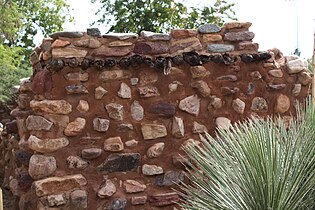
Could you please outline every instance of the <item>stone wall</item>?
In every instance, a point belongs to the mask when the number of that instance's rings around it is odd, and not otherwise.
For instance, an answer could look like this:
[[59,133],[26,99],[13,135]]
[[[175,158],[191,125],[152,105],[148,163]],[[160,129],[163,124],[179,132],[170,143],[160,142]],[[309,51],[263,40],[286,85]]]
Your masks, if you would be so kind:
[[175,29],[169,34],[159,34],[148,32],[138,34],[111,34],[101,35],[98,29],[88,29],[86,33],[76,32],[58,32],[53,34],[34,50],[31,59],[34,69],[33,76],[21,84],[17,108],[11,112],[16,118],[20,136],[19,148],[16,152],[16,169],[10,183],[11,190],[20,197],[20,209],[160,209],[173,209],[173,202],[179,201],[179,197],[172,189],[187,179],[181,162],[189,161],[180,148],[184,145],[198,142],[199,134],[207,131],[214,135],[217,126],[227,130],[234,122],[253,116],[281,115],[288,123],[292,119],[291,114],[295,114],[294,103],[296,99],[302,101],[309,93],[311,75],[307,71],[307,63],[295,56],[284,57],[277,48],[266,52],[258,52],[258,44],[252,42],[255,33],[249,31],[250,23],[233,22],[227,23],[221,28],[215,25],[207,24],[195,30]]

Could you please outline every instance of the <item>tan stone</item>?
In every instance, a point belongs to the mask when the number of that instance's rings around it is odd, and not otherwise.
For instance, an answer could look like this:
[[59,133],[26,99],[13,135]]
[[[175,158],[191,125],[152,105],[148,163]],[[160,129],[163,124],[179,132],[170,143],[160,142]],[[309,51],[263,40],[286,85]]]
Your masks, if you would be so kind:
[[120,88],[117,94],[118,94],[118,96],[124,99],[130,99],[131,97],[131,89],[126,83],[122,82],[120,86]]
[[107,104],[105,107],[108,113],[109,117],[115,120],[121,121],[122,119],[123,121],[124,112],[124,108],[121,104],[113,103],[109,103],[111,104]]
[[189,113],[193,115],[198,116],[200,108],[200,100],[197,95],[192,95],[190,96],[185,98],[180,101],[179,105],[179,109],[180,109]]
[[231,121],[230,119],[223,117],[220,117],[216,118],[215,122],[217,127],[220,129],[222,129],[226,130],[230,128],[232,126]]
[[208,111],[213,111],[213,109],[218,109],[222,107],[223,106],[223,102],[222,102],[221,98],[215,97],[216,96],[212,97],[210,102],[208,106]]
[[38,112],[39,111],[54,114],[69,114],[72,112],[72,108],[71,104],[64,100],[45,100],[39,101],[33,100],[30,102],[30,106],[34,112]]
[[194,121],[193,123],[193,127],[192,132],[195,134],[203,133],[208,131],[207,127],[204,125],[197,123],[199,122]]
[[268,75],[269,74],[274,77],[279,78],[283,77],[283,71],[282,73],[281,69],[276,69],[268,71]]
[[305,86],[311,83],[312,81],[312,77],[310,73],[305,71],[303,71],[299,73],[298,76],[298,80],[301,84]]
[[35,136],[31,135],[28,140],[28,144],[29,148],[37,152],[43,153],[47,153],[54,152],[62,148],[67,146],[69,144],[69,140],[67,138],[63,137],[64,138],[46,139],[40,139]]
[[167,131],[165,126],[164,125],[156,124],[143,124],[141,128],[142,134],[144,139],[146,140],[155,139],[167,136]]
[[198,141],[193,139],[189,139],[185,141],[184,141],[182,145],[183,147],[187,147],[191,146],[200,145],[200,141]]
[[203,97],[205,97],[210,96],[211,92],[211,91],[207,83],[201,80],[199,81],[194,81],[191,83],[191,87],[196,88]]
[[57,39],[52,43],[51,47],[54,48],[61,48],[67,46],[71,44],[69,41]]
[[191,38],[179,39],[172,39],[170,43],[171,44],[170,53],[173,54],[178,54],[186,52],[197,51],[202,49],[202,46],[198,38],[194,37],[189,37]]
[[114,41],[107,44],[109,45],[107,46],[112,47],[124,47],[133,45],[133,43],[132,42],[124,41]]
[[82,113],[87,112],[89,111],[89,103],[88,102],[84,100],[80,100],[76,108],[79,112],[84,112]]
[[43,196],[47,195],[51,195],[74,189],[83,186],[87,184],[87,181],[83,175],[79,174],[74,174],[76,175],[71,175],[60,177],[51,177],[44,179],[36,181],[33,184],[36,195],[40,197]]
[[85,127],[86,125],[86,120],[83,118],[77,117],[74,121],[69,123],[66,128],[65,127],[64,134],[67,136],[76,136],[80,134],[81,134],[81,133]]
[[245,110],[245,102],[238,98],[234,100],[233,100],[232,104],[232,108],[239,114],[243,114]]
[[164,142],[161,142],[157,143],[151,146],[147,151],[147,157],[150,158],[155,158],[161,156],[163,152],[165,147],[165,143]]
[[[52,195],[47,196],[48,205],[51,207],[53,207],[63,205],[67,203],[67,197],[65,193],[62,194]],[[50,208],[49,210],[51,210]]]
[[137,141],[134,139],[130,140],[125,142],[126,147],[134,147],[138,145],[138,141]]
[[292,92],[293,96],[298,96],[300,94],[302,87],[302,85],[300,84],[295,84],[293,90],[292,88]]
[[111,71],[105,70],[107,71],[102,71],[99,76],[100,81],[103,82],[107,82],[115,80],[119,80],[123,79],[130,78],[132,74],[131,75],[131,71],[125,70],[109,70]]
[[173,29],[172,31],[171,29],[171,34],[172,38],[176,39],[180,39],[192,37],[196,37],[198,33],[199,32],[195,29]]
[[245,22],[235,21],[233,22],[229,22],[224,24],[224,27],[227,29],[231,29],[240,28],[247,29],[253,24],[249,22]]
[[84,160],[78,156],[69,156],[68,158],[67,156],[66,162],[68,165],[70,169],[77,169],[82,170],[86,168],[87,166],[88,168],[89,163]]
[[202,37],[203,42],[206,43],[215,42],[222,41],[222,36],[219,34],[203,34]]
[[131,201],[132,205],[138,205],[145,204],[147,201],[147,196],[145,195],[143,196],[135,196],[131,198]]
[[53,123],[41,116],[39,116],[31,115],[27,117],[26,122],[26,127],[28,130],[45,131],[49,131],[53,127]]
[[136,193],[145,191],[146,187],[146,185],[140,183],[134,180],[127,180],[123,183],[126,193]]
[[151,84],[157,82],[159,77],[157,71],[156,71],[152,69],[147,69],[145,70],[140,72],[139,75],[140,84],[144,85]]
[[78,47],[91,48],[93,49],[98,48],[102,45],[102,43],[96,39],[92,38],[88,39],[81,39],[73,42],[73,45]]
[[104,184],[101,185],[97,193],[97,196],[101,198],[106,198],[110,197],[116,193],[116,187],[114,183],[109,179],[107,179]]
[[52,56],[55,58],[60,58],[58,57],[67,58],[74,58],[72,57],[80,58],[84,58],[87,54],[87,50],[84,50],[72,47],[67,47],[63,48],[53,48],[52,51]]
[[173,119],[172,126],[172,135],[177,138],[181,138],[184,137],[184,124],[182,119],[178,117],[174,117]]
[[142,173],[145,175],[151,176],[154,175],[163,174],[163,172],[164,172],[162,167],[156,165],[152,165],[144,164],[142,167]]
[[73,72],[69,73],[64,75],[64,76],[67,81],[79,81],[84,82],[88,81],[89,77],[89,74],[85,72],[86,73],[76,72]]
[[36,180],[37,179],[43,178],[48,176],[54,173],[57,168],[56,161],[56,159],[52,156],[48,156],[33,154],[35,155],[32,155],[29,162],[29,166],[28,171],[31,177]]
[[192,76],[194,79],[199,78],[205,77],[210,75],[210,72],[203,66],[191,66],[190,69]]
[[275,105],[274,110],[276,113],[282,113],[280,114],[287,112],[290,108],[290,100],[288,96],[281,94],[277,97]]
[[104,149],[105,151],[118,152],[123,150],[124,149],[124,145],[120,137],[119,136],[117,137],[113,137],[109,138],[104,141]]

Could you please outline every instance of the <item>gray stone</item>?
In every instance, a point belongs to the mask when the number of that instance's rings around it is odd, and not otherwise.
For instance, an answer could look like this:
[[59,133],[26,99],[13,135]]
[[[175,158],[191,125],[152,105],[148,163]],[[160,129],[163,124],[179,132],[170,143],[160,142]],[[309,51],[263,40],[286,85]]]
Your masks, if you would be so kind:
[[157,87],[151,86],[142,86],[144,87],[140,87],[139,86],[138,91],[140,95],[140,97],[145,98],[153,97],[157,96],[161,95],[160,94]]
[[117,198],[113,199],[109,204],[108,203],[104,209],[109,210],[125,210],[125,208],[127,204],[127,200],[124,198]]
[[161,138],[167,136],[167,130],[165,126],[166,125],[156,124],[143,124],[141,128],[142,134],[144,139],[147,140]]
[[165,143],[164,142],[161,142],[157,143],[151,146],[147,151],[147,157],[150,158],[155,158],[161,156],[163,152],[165,147]]
[[78,156],[69,156],[66,160],[67,163],[70,169],[77,169],[82,170],[86,168],[87,166],[88,168],[89,163],[84,160]]
[[30,159],[29,166],[28,170],[29,174],[34,180],[43,178],[48,176],[54,173],[57,168],[56,163],[56,159],[52,156],[47,156],[34,154]]
[[101,35],[101,33],[99,29],[97,28],[88,28],[87,30],[87,34],[91,36],[98,37],[102,36]]
[[84,112],[82,113],[87,112],[89,111],[89,103],[88,102],[84,100],[80,100],[76,108],[79,112]]
[[144,115],[144,110],[143,108],[138,101],[134,101],[131,106],[131,115],[133,120],[137,121],[141,121],[143,119]]
[[268,75],[269,74],[274,77],[278,78],[282,78],[283,76],[283,71],[282,73],[281,69],[276,69],[268,71]]
[[64,75],[64,76],[67,81],[79,81],[84,82],[88,81],[89,77],[89,74],[85,72],[85,73],[76,72],[73,72],[69,73]]
[[301,92],[302,86],[301,84],[294,84],[294,89],[293,87],[292,91],[293,96],[296,96],[294,97],[299,96],[300,92]]
[[111,32],[102,36],[105,38],[112,38],[120,40],[132,39],[136,39],[138,38],[138,34],[136,33],[113,33]]
[[138,141],[137,141],[134,139],[130,140],[125,142],[126,147],[134,147],[138,145]]
[[126,70],[122,70],[118,69],[120,70],[113,70],[107,71],[109,70],[103,71],[101,72],[99,76],[99,80],[102,82],[108,82],[118,80],[129,78],[132,76],[131,71]]
[[306,61],[302,59],[295,59],[297,60],[292,60],[288,62],[287,63],[287,68],[286,68],[288,73],[291,74],[299,73],[300,72],[304,70],[307,70],[308,66],[308,65],[307,61]]
[[194,121],[193,123],[193,127],[192,131],[194,134],[198,134],[203,133],[208,131],[207,127],[204,125],[197,123],[199,122]]
[[108,113],[109,117],[115,120],[121,121],[122,119],[123,121],[124,110],[123,106],[119,104],[115,103],[109,103],[111,104],[107,104],[105,107]]
[[208,51],[215,53],[222,53],[234,51],[234,49],[235,49],[233,45],[227,44],[209,44],[207,47]]
[[271,83],[267,84],[268,89],[271,90],[283,90],[286,86],[286,84],[269,84]]
[[277,97],[274,109],[275,112],[278,113],[282,114],[286,112],[290,109],[290,98],[288,96],[281,94]]
[[163,168],[156,165],[152,165],[144,164],[142,167],[142,174],[149,176],[151,176],[161,174],[163,173]]
[[120,137],[119,136],[117,137],[113,137],[109,138],[104,141],[104,149],[105,151],[116,152],[122,151],[124,149],[124,145]]
[[120,88],[118,92],[118,96],[124,99],[130,99],[131,97],[131,89],[126,83],[122,82],[120,86]]
[[79,174],[74,174],[76,175],[69,175],[61,177],[51,177],[39,180],[33,182],[33,188],[35,191],[37,196],[40,197],[47,195],[51,195],[60,193],[77,188],[78,188],[87,184],[87,181],[83,175]]
[[118,125],[116,130],[118,131],[116,132],[126,132],[134,130],[134,128],[132,124],[123,123],[119,125]]
[[39,111],[40,111],[53,114],[64,114],[66,115],[71,113],[72,112],[72,108],[71,104],[64,100],[47,100],[37,101],[33,100],[30,102],[30,106],[34,112]]
[[60,32],[56,32],[52,34],[49,35],[50,37],[54,39],[58,39],[59,37],[70,38],[80,38],[84,35],[83,34],[82,32],[69,32],[64,31]]
[[28,138],[27,143],[28,141],[28,147],[33,150],[37,152],[44,153],[49,153],[54,152],[60,149],[65,147],[69,144],[69,140],[66,138],[65,137],[52,139],[43,139],[45,140],[40,139],[33,135],[32,135]]
[[72,205],[76,208],[79,209],[86,209],[88,205],[88,195],[87,191],[83,190],[75,190],[71,192],[70,196]]
[[226,130],[230,128],[232,126],[231,121],[230,119],[223,117],[220,117],[216,118],[215,122],[217,127],[220,129],[222,129]]
[[65,194],[59,194],[55,195],[51,195],[47,196],[48,205],[49,207],[53,207],[63,205],[67,203],[67,198]]
[[98,131],[99,132],[106,132],[109,128],[110,121],[108,119],[98,118],[94,118],[93,122],[93,126],[94,130]]
[[173,119],[172,126],[172,135],[177,138],[181,138],[184,137],[184,124],[182,119],[178,117],[174,117]]
[[124,181],[123,185],[125,189],[126,193],[136,193],[145,191],[146,187],[146,185],[142,184],[141,183],[134,180],[128,180]]
[[104,184],[101,185],[97,193],[97,196],[101,198],[106,198],[110,197],[116,193],[116,187],[114,183],[109,179],[107,179]]
[[206,24],[204,25],[203,25],[198,28],[198,32],[201,33],[217,33],[221,31],[221,28],[215,24]]
[[180,109],[187,112],[188,113],[193,115],[198,116],[200,108],[200,100],[197,95],[192,95],[190,96],[185,98],[180,101],[179,105],[179,109]]
[[232,108],[239,114],[243,114],[245,110],[245,102],[238,98],[234,100],[233,100],[232,104]]
[[267,102],[264,98],[260,97],[255,97],[252,102],[251,109],[252,111],[259,112],[264,112],[268,111],[268,106]]
[[102,87],[103,86],[97,86],[99,87],[95,88],[95,99],[100,100],[98,99],[102,99],[103,96],[109,92]]
[[116,172],[120,172],[135,171],[138,167],[139,166],[141,157],[139,153],[123,153],[121,154],[110,154],[104,162],[105,163],[100,164],[97,168],[99,172],[108,173]]
[[86,124],[86,120],[83,118],[77,117],[74,121],[69,123],[66,128],[65,127],[64,134],[67,136],[76,136],[82,133],[82,132],[85,128]]
[[130,82],[132,86],[134,86],[138,84],[139,80],[139,78],[130,78]]
[[183,171],[176,171],[170,170],[172,171],[168,171],[163,175],[158,176],[155,181],[155,185],[160,186],[168,186],[177,185],[183,182],[185,177],[185,175]]
[[28,130],[45,131],[49,131],[53,127],[53,123],[41,116],[39,116],[31,115],[27,117],[26,122],[26,127]]
[[69,94],[88,94],[88,90],[87,89],[84,85],[80,84],[78,85],[70,85],[65,87],[66,93]]
[[149,31],[141,31],[140,35],[144,38],[151,41],[166,41],[170,40],[170,36],[169,34],[157,33]]
[[92,159],[99,158],[97,157],[101,156],[102,152],[102,149],[98,148],[85,148],[87,149],[83,149],[81,152],[81,154],[82,158],[90,160]]

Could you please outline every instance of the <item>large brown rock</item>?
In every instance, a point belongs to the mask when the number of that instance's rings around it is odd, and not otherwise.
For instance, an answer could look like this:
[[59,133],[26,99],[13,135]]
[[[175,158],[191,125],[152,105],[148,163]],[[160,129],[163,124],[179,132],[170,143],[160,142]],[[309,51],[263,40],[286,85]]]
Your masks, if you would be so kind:
[[202,46],[198,38],[194,37],[188,37],[190,38],[180,39],[173,39],[171,40],[170,53],[173,54],[178,54],[186,52],[197,51],[202,49]]
[[290,98],[288,96],[281,94],[277,97],[275,107],[274,106],[274,111],[277,113],[282,113],[280,114],[287,112],[290,108]]
[[45,69],[42,70],[38,72],[37,72],[32,81],[31,90],[32,88],[33,93],[38,94],[43,94],[47,92],[50,92],[52,88],[52,76],[51,72]]
[[69,114],[72,112],[72,108],[71,104],[64,100],[45,100],[39,101],[33,100],[30,102],[30,106],[34,112],[44,112],[54,114]]
[[231,41],[231,42],[244,41],[248,41],[252,40],[255,36],[256,35],[252,32],[246,31],[242,31],[240,32],[229,32],[224,35],[224,40]]
[[134,53],[141,54],[147,54],[151,55],[162,54],[168,53],[169,47],[167,42],[137,42],[135,45],[134,49]]
[[30,175],[34,180],[43,178],[48,176],[54,173],[57,168],[56,163],[56,159],[52,156],[47,156],[34,154],[30,159],[28,171]]
[[40,197],[43,196],[47,195],[51,195],[74,189],[83,186],[87,184],[87,181],[83,175],[79,174],[74,174],[76,175],[71,175],[60,177],[51,177],[44,179],[39,180],[34,182],[33,184],[36,195]]
[[72,57],[80,58],[84,58],[87,54],[87,50],[80,49],[78,48],[72,47],[68,46],[70,47],[60,48],[53,48],[52,51],[52,56],[55,58],[61,57],[64,58],[74,58]]
[[93,51],[92,55],[96,57],[105,57],[103,58],[110,57],[122,57],[127,55],[131,53],[131,48],[129,47],[108,47],[103,45],[99,48]]

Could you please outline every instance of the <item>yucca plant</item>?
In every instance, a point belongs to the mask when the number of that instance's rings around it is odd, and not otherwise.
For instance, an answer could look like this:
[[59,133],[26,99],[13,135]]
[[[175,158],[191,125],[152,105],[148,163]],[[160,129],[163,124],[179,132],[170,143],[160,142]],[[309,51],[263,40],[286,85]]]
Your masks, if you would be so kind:
[[198,210],[295,210],[313,209],[315,202],[315,196],[313,192],[315,188],[315,106],[309,100],[303,109],[298,109],[298,115],[287,130],[282,120],[262,119],[250,119],[245,122],[235,124],[230,130],[218,130],[217,136],[214,138],[207,134],[201,136],[202,146],[192,144],[183,148],[191,160],[189,172],[190,185],[182,185],[182,192],[183,201],[180,205],[185,209]]

